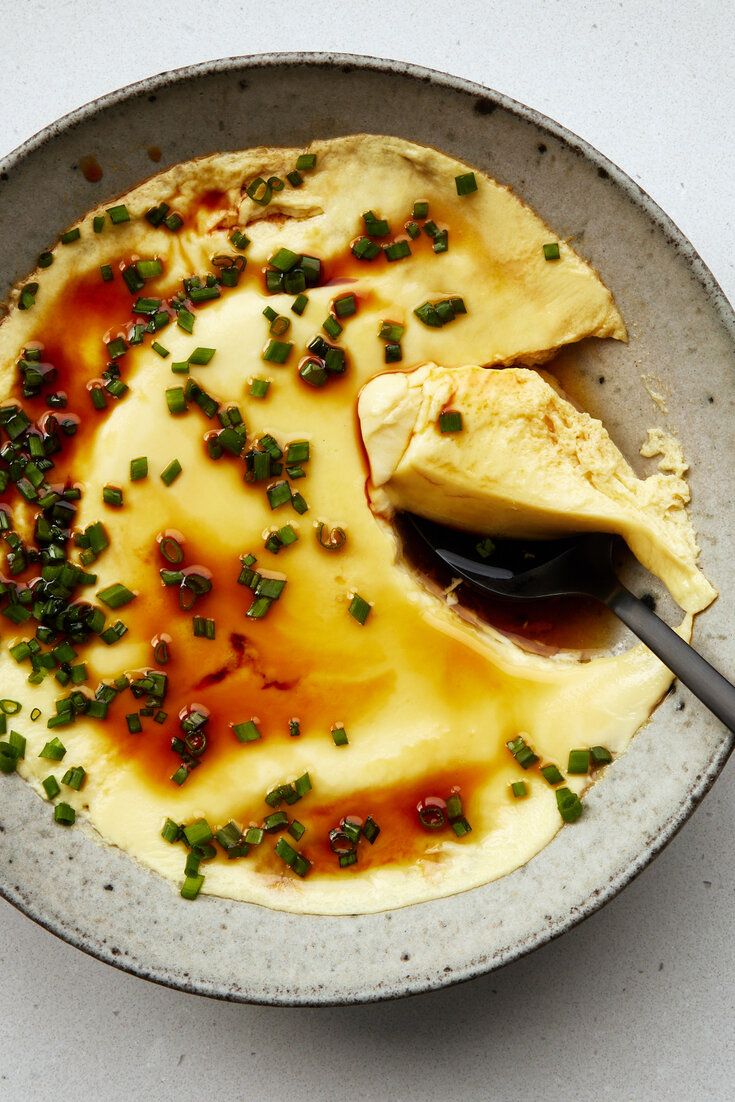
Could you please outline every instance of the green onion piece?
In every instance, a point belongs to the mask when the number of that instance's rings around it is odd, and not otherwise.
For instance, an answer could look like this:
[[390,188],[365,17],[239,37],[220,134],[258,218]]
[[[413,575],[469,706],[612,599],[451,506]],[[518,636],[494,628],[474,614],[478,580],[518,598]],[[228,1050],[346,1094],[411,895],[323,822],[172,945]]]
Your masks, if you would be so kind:
[[147,457],[137,457],[130,460],[130,477],[131,481],[138,481],[146,478],[148,474],[148,461]]
[[137,595],[122,583],[115,583],[96,593],[98,599],[109,608],[114,609],[120,608],[134,600]]
[[272,198],[273,190],[272,185],[261,177],[258,177],[247,186],[246,191],[249,198],[260,205],[265,206],[269,204]]
[[182,472],[182,467],[178,459],[173,459],[161,473],[160,477],[166,486],[170,486],[179,476]]
[[463,419],[460,411],[448,410],[441,413],[439,419],[439,428],[441,433],[452,433],[462,431],[463,427]]
[[114,507],[121,507],[123,504],[123,493],[122,488],[108,484],[103,487],[102,495],[104,503]]
[[306,440],[290,441],[286,446],[285,460],[287,464],[300,463],[307,462],[310,457],[310,443]]
[[291,306],[292,311],[299,316],[302,316],[308,304],[308,297],[302,293],[296,296]]
[[136,262],[136,270],[141,277],[146,280],[155,278],[161,275],[163,270],[162,262],[158,259],[144,259]]
[[358,862],[358,853],[356,849],[353,849],[347,852],[341,853],[338,856],[338,862],[340,867],[348,867]]
[[272,484],[267,488],[266,492],[271,509],[274,510],[292,499],[291,489],[288,482],[282,480]]
[[339,321],[330,314],[321,325],[323,329],[332,339],[336,339],[342,333],[343,328]]
[[351,246],[351,252],[357,259],[370,261],[376,258],[382,251],[380,245],[365,236],[361,236],[354,241]]
[[521,780],[521,781],[512,782],[510,786],[514,798],[523,798],[527,795],[528,789],[525,781]]
[[39,708],[34,708],[31,710],[30,717],[31,721],[35,722],[41,717],[42,713]]
[[39,754],[39,757],[46,760],[59,761],[63,759],[66,753],[66,749],[57,736],[47,742]]
[[170,843],[175,843],[180,840],[182,833],[180,826],[170,818],[166,818],[161,831],[161,837],[166,841]]
[[285,838],[279,838],[275,846],[275,853],[284,861],[287,866],[292,867],[295,863],[298,854],[296,850],[287,842]]
[[288,729],[289,727],[289,736],[294,737],[300,736],[300,722],[297,718],[293,718],[289,720]]
[[230,241],[234,247],[240,250],[244,250],[250,242],[250,239],[243,232],[238,229],[235,229],[230,236]]
[[412,216],[413,218],[422,220],[427,218],[429,211],[429,205],[427,201],[415,201],[413,207]]
[[268,614],[273,599],[262,596],[255,599],[246,613],[246,618],[257,620],[262,619]]
[[196,347],[188,358],[189,365],[198,365],[203,366],[208,364],[215,354],[216,350],[214,348],[200,347]]
[[338,318],[353,316],[357,311],[357,299],[355,294],[351,292],[340,295],[333,300],[331,306],[333,314]]
[[96,234],[100,233],[104,229],[105,221],[105,214],[94,216],[93,221],[93,232]]
[[167,229],[172,232],[177,232],[183,225],[183,218],[177,212],[172,212],[164,218],[163,222]]
[[158,342],[154,341],[151,346],[154,351],[162,358],[167,358],[170,354],[169,350],[168,350]]
[[181,897],[187,900],[192,901],[196,899],[200,892],[205,880],[204,875],[186,875],[180,891]]
[[249,392],[252,397],[261,399],[266,397],[268,393],[271,384],[270,380],[258,377],[250,379]]
[[62,234],[60,238],[60,244],[67,245],[79,239],[81,235],[81,231],[79,227],[77,227]]
[[107,213],[113,225],[121,224],[130,221],[130,215],[125,204],[120,204],[107,209]]
[[478,555],[483,559],[489,559],[493,554],[495,550],[495,544],[493,540],[489,538],[485,538],[475,545],[475,549]]
[[177,326],[187,333],[192,334],[194,329],[195,317],[188,309],[182,307],[178,310],[177,317]]
[[49,251],[45,251],[40,254],[37,260],[38,266],[43,269],[50,267],[53,263],[54,259],[53,253]]
[[265,832],[262,828],[250,826],[244,833],[244,840],[249,845],[260,845],[263,841]]
[[74,824],[76,819],[76,811],[67,803],[61,802],[55,806],[53,818],[55,822],[69,826]]
[[13,748],[9,742],[2,741],[0,744],[0,772],[7,775],[16,772],[18,758]]
[[413,311],[416,316],[428,327],[440,327],[444,324],[434,305],[427,301]]
[[369,814],[362,825],[362,832],[369,844],[373,845],[375,842],[380,832],[381,828]]
[[19,714],[22,709],[22,704],[18,701],[7,698],[0,699],[0,712],[7,716],[13,716]]
[[81,766],[72,767],[67,770],[62,778],[62,784],[66,785],[74,790],[79,791],[82,787],[86,778],[86,770]]
[[402,361],[402,350],[400,344],[386,343],[384,347],[384,363],[394,363]]
[[125,716],[127,728],[130,734],[138,734],[142,732],[143,728],[142,722],[138,712],[128,714]]
[[120,358],[127,350],[127,343],[123,338],[117,337],[107,343],[107,355],[113,360]]
[[253,718],[245,722],[233,724],[231,724],[232,730],[239,742],[243,743],[255,741],[261,739],[261,733],[258,726],[258,722],[257,718]]
[[271,339],[267,343],[262,352],[262,359],[268,362],[272,362],[278,364],[285,364],[289,357],[294,344],[290,342],[285,342],[275,339]]
[[171,781],[179,786],[183,785],[188,778],[190,771],[189,766],[182,764],[171,777]]
[[451,822],[451,826],[454,833],[457,837],[463,837],[472,831],[472,828],[466,817],[462,816]]
[[169,413],[176,415],[187,412],[188,408],[183,387],[179,387],[166,388],[165,395]]
[[195,637],[205,638],[209,640],[214,640],[216,635],[216,624],[215,619],[198,616],[193,616],[193,633]]
[[313,789],[308,771],[296,779],[294,783],[294,788],[300,799]]
[[300,378],[311,387],[320,388],[325,386],[328,380],[328,373],[324,364],[318,357],[304,357],[299,365],[298,372]]
[[384,247],[384,253],[389,262],[396,261],[412,255],[412,251],[409,242],[404,239],[400,239],[391,243],[390,245]]
[[331,725],[331,733],[335,746],[339,747],[344,746],[349,744],[348,736],[344,726],[342,723]]
[[101,277],[104,282],[109,282],[113,281],[114,277],[113,271],[112,267],[108,264],[104,264],[100,266],[100,271]]
[[540,768],[540,772],[549,785],[555,785],[559,784],[564,780],[563,776],[556,765],[552,763],[553,764],[548,764]]
[[206,819],[199,818],[184,828],[183,834],[191,847],[204,844],[210,841],[214,836],[212,829]]
[[325,523],[319,522],[316,526],[316,538],[320,546],[329,551],[340,551],[344,546],[347,539],[347,533],[342,527],[334,527],[330,529]]
[[268,259],[268,263],[274,268],[284,273],[291,270],[294,267],[298,265],[301,259],[301,255],[282,247]]
[[578,749],[569,751],[568,765],[567,770],[569,774],[585,774],[589,773],[590,767],[590,751],[585,749]]
[[401,324],[389,321],[381,321],[378,335],[380,339],[393,343],[399,343],[404,335],[405,327]]
[[51,774],[42,781],[42,787],[43,787],[47,797],[51,800],[55,799],[61,791],[59,783],[53,774]]
[[297,841],[300,841],[306,831],[306,827],[298,820],[292,820],[287,829],[289,834]]
[[557,789],[555,794],[558,808],[562,819],[568,823],[578,820],[582,813],[583,807],[579,797],[567,787]]
[[188,361],[174,361],[171,365],[172,373],[189,375],[190,366]]
[[443,253],[448,251],[448,229],[444,229],[435,233],[433,240],[433,251],[437,254]]
[[317,155],[314,153],[306,153],[298,156],[296,162],[296,169],[299,171],[309,171],[316,167]]
[[558,243],[549,243],[543,245],[543,253],[545,260],[549,261],[560,260],[560,251]]
[[456,192],[458,196],[465,196],[477,191],[478,186],[474,172],[468,172],[455,177]]
[[391,230],[387,219],[378,218],[372,210],[370,210],[362,214],[366,234],[372,237],[380,237],[387,236]]
[[358,594],[354,594],[348,607],[349,614],[361,625],[365,624],[372,610],[372,606]]
[[409,237],[413,240],[417,239],[420,235],[420,228],[417,222],[409,219],[405,224],[404,228]]
[[269,332],[276,337],[282,336],[289,330],[291,323],[291,319],[285,316],[277,315],[271,323]]
[[608,764],[612,762],[612,754],[608,749],[602,746],[594,746],[590,748],[590,754],[592,761],[596,766]]

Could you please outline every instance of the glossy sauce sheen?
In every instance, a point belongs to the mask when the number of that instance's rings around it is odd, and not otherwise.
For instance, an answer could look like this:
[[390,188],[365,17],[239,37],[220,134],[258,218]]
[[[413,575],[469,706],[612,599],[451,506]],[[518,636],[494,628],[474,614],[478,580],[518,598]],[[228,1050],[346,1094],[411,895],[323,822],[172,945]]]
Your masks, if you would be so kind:
[[[132,764],[148,787],[171,792],[171,776],[181,761],[169,744],[179,734],[178,713],[195,702],[210,711],[206,752],[186,783],[187,795],[193,794],[209,767],[253,751],[251,746],[237,743],[230,726],[257,717],[264,741],[288,743],[330,738],[330,726],[343,720],[349,732],[349,716],[387,696],[391,688],[382,677],[360,679],[356,683],[317,681],[307,675],[319,669],[321,654],[307,630],[296,636],[278,601],[271,607],[266,628],[244,618],[253,596],[237,582],[240,565],[234,557],[223,561],[216,544],[197,541],[194,512],[190,531],[184,530],[185,566],[202,565],[215,575],[215,587],[188,612],[179,610],[176,587],[164,588],[157,572],[167,566],[154,540],[142,552],[147,580],[136,601],[109,616],[122,619],[134,637],[151,641],[164,629],[171,637],[166,722],[161,725],[145,718],[143,734],[129,734],[123,715],[141,706],[127,693],[112,705],[109,720],[96,726],[122,767]],[[462,793],[465,814],[479,826],[483,812],[474,796],[496,767],[491,755],[480,765],[458,766],[374,790],[357,788],[351,798],[324,804],[316,791],[286,811],[308,827],[303,839],[293,845],[307,854],[316,873],[344,875],[381,864],[417,861],[440,840],[452,838],[451,827],[437,834],[422,828],[415,808],[419,800],[431,795],[446,798],[455,787]],[[68,394],[68,410],[81,418],[80,429],[56,459],[53,481],[83,479],[94,434],[112,410],[97,412],[91,405],[87,384],[104,370],[107,360],[104,340],[126,332],[134,299],[120,277],[120,268],[132,258],[109,255],[116,277],[108,284],[95,272],[69,283],[57,301],[54,319],[35,335],[44,347],[43,359],[55,365],[59,376],[54,388]],[[554,646],[603,646],[608,624],[596,608],[577,602],[534,602],[532,609],[479,598],[463,590],[458,597],[469,609],[503,631]],[[361,839],[358,864],[340,871],[327,836],[344,815],[372,816],[382,829],[374,846]],[[437,659],[441,668],[479,681],[485,665],[460,643],[446,637]],[[325,263],[325,284],[346,287],[372,267],[347,254]],[[294,571],[290,550],[271,557],[260,543],[241,550],[258,556],[257,569]],[[230,814],[239,824],[258,823],[272,810],[264,805],[242,807],[234,792]],[[216,641],[192,640],[192,614],[216,619]],[[259,869],[284,871],[268,845],[250,854]],[[148,282],[141,295],[164,298],[175,290],[162,280]],[[413,548],[408,550],[408,559],[431,579],[435,577],[433,566]],[[202,209],[217,210],[224,193],[211,191],[201,196]],[[29,414],[40,417],[46,408],[43,398],[22,400]],[[235,294],[243,293],[260,275],[249,267]],[[431,241],[424,234],[410,245],[415,253],[431,250]],[[297,740],[288,734],[290,718],[299,718],[302,733]],[[275,526],[301,518],[280,511],[272,516]],[[99,508],[100,518],[114,531],[114,510]],[[201,440],[218,423],[201,421]],[[242,487],[245,494],[263,494],[263,485]],[[343,379],[330,383],[331,396],[347,385]],[[309,477],[293,484],[308,497]],[[185,380],[172,374],[165,385],[177,385]],[[192,375],[205,384],[205,374],[192,368]],[[311,518],[306,516],[302,538],[307,538]],[[355,631],[354,623],[345,616],[345,631]],[[441,227],[446,223],[432,207],[432,215]],[[306,392],[306,400],[319,401],[319,394]],[[155,338],[166,344],[166,329]],[[362,445],[355,425],[355,447]],[[120,471],[128,493],[127,472]],[[248,411],[248,431],[255,429]],[[209,463],[202,443],[202,463]],[[89,684],[97,684],[93,667]],[[237,462],[225,456],[221,464]]]

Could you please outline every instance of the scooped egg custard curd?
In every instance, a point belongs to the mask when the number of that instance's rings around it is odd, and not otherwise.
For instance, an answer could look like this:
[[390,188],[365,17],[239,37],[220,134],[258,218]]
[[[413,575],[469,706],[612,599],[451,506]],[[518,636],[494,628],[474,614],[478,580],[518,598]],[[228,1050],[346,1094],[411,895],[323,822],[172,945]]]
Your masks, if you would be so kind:
[[563,601],[524,615],[471,607],[454,583],[443,590],[406,557],[394,514],[403,507],[487,535],[540,535],[594,529],[619,532],[687,612],[682,631],[715,594],[698,569],[683,461],[662,445],[659,474],[638,481],[599,422],[576,410],[539,366],[563,346],[591,336],[625,340],[624,323],[600,277],[509,190],[443,154],[393,138],[364,135],[315,143],[308,150],[260,149],[218,155],[174,167],[84,218],[39,258],[37,272],[15,290],[0,330],[0,767],[32,783],[60,828],[79,822],[177,884],[186,900],[205,892],[293,911],[341,914],[382,910],[468,889],[518,868],[584,812],[583,791],[627,745],[671,683],[671,673],[641,644],[615,655],[600,648],[594,621]]

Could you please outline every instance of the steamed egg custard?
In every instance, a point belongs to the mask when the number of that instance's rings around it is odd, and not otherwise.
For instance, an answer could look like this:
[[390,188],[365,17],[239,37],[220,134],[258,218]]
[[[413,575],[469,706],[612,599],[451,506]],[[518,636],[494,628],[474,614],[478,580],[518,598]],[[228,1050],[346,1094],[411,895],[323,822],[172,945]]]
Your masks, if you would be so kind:
[[68,229],[14,293],[0,332],[0,525],[4,546],[0,578],[0,767],[31,782],[61,829],[78,819],[195,898],[200,891],[292,911],[338,914],[383,910],[465,890],[518,868],[584,811],[580,796],[602,768],[623,750],[671,683],[672,674],[640,644],[616,655],[590,646],[583,624],[572,641],[541,627],[549,608],[514,626],[469,612],[455,586],[439,592],[403,556],[392,513],[405,507],[492,535],[514,530],[528,536],[597,527],[620,532],[690,614],[714,596],[698,569],[682,460],[663,444],[660,474],[641,483],[599,425],[572,408],[551,378],[535,370],[560,347],[592,336],[626,339],[623,321],[599,276],[510,190],[443,154],[393,138],[365,135],[314,143],[309,150],[259,149],[218,155],[172,167]]

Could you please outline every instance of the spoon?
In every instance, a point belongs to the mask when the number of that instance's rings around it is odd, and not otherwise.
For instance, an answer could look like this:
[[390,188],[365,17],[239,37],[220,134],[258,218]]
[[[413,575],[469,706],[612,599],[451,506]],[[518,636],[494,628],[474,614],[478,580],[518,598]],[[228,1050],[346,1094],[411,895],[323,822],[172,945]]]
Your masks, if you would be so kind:
[[735,730],[735,687],[681,638],[645,603],[620,584],[613,567],[613,553],[623,542],[619,537],[607,534],[587,534],[564,539],[541,541],[501,540],[493,543],[493,549],[484,556],[479,549],[485,546],[481,537],[445,527],[412,514],[403,515],[435,555],[458,576],[480,590],[506,598],[538,599],[574,595],[591,597],[606,605],[730,730]]

